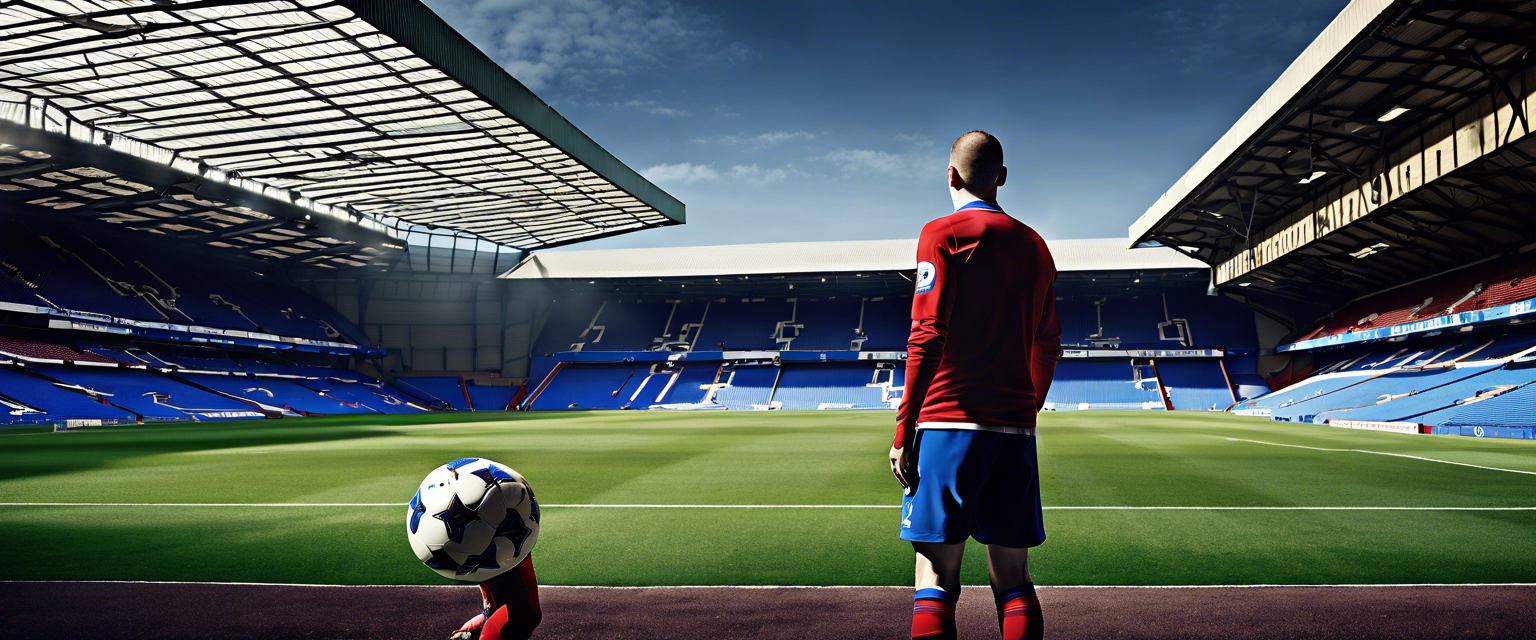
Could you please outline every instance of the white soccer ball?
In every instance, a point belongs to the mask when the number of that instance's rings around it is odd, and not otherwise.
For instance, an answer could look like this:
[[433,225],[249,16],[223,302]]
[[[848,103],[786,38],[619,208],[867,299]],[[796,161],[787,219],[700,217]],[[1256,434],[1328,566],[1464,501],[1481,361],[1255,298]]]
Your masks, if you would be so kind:
[[526,558],[537,540],[540,515],[538,503],[526,480],[509,467],[481,458],[462,458],[439,467],[427,475],[408,505],[407,536],[413,552],[427,566],[447,578],[475,582],[484,581],[513,568]]

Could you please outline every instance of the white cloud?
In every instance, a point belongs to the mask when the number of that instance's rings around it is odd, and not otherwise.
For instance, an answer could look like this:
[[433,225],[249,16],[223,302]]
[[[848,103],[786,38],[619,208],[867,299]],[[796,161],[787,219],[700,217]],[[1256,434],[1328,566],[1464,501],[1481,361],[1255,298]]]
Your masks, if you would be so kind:
[[764,184],[781,182],[794,177],[801,177],[807,174],[791,166],[767,168],[755,164],[747,165],[734,165],[722,172],[710,165],[685,163],[661,164],[640,171],[643,176],[655,182],[662,183],[689,185],[700,182],[713,182],[726,181],[742,183]]
[[719,29],[698,13],[678,6],[671,0],[436,0],[426,0],[437,13],[521,81],[532,89],[591,87],[593,79],[684,60],[720,59],[731,62],[743,59],[750,53],[740,42],[720,43]]
[[689,111],[664,106],[653,100],[647,100],[633,99],[620,105],[621,107],[631,109],[641,110],[651,114],[672,117],[679,117],[691,115]]
[[716,181],[720,179],[720,174],[712,166],[689,163],[677,163],[656,165],[641,171],[642,175],[651,181],[660,183],[691,184],[701,181]]
[[806,174],[791,166],[779,168],[761,168],[756,164],[750,165],[737,165],[732,167],[730,171],[730,177],[743,181],[759,183],[770,183],[781,182],[792,177],[801,177]]
[[916,177],[929,174],[938,175],[943,171],[945,159],[941,154],[933,152],[921,152],[893,153],[863,149],[839,149],[826,155],[824,159],[833,163],[846,173],[871,173],[893,177]]
[[775,131],[753,135],[726,135],[709,138],[696,138],[691,141],[697,143],[706,144],[716,142],[732,145],[749,145],[757,147],[766,147],[794,141],[807,141],[816,139],[818,134],[802,131]]

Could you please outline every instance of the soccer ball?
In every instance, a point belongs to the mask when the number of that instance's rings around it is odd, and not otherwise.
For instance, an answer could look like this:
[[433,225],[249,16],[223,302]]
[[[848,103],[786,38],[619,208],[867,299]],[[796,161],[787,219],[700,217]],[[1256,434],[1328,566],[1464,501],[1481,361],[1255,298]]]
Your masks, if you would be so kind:
[[408,505],[407,520],[407,537],[413,552],[427,566],[447,578],[480,583],[513,568],[527,557],[537,538],[540,515],[538,503],[526,480],[510,467],[480,458],[462,458],[439,467],[427,475]]

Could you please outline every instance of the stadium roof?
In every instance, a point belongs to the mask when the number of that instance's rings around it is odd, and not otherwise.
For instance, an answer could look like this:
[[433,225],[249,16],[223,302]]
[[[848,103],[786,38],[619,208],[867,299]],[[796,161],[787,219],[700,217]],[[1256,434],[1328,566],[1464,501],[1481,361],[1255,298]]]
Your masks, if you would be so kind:
[[[162,224],[182,227],[173,232],[239,235],[241,226],[261,227],[276,219],[324,218],[363,230],[338,243],[408,238],[413,233],[451,233],[528,251],[684,221],[684,206],[609,154],[465,40],[417,0],[79,0],[0,3],[0,137],[13,157],[30,157],[19,174],[0,170],[0,188],[14,185],[17,174],[29,180],[23,202],[57,198],[93,201],[73,213],[117,212],[150,230]],[[245,220],[134,217],[141,200],[181,199],[199,196],[201,208],[245,207],[258,213]],[[103,185],[116,179],[149,188],[79,191],[40,177],[38,161],[74,172],[100,170]],[[111,170],[91,165],[99,154],[115,161]]]
[[[611,250],[577,250],[536,253],[501,277],[515,279],[578,279],[699,277],[703,276],[902,271],[916,270],[916,239],[896,240],[784,243]],[[1206,269],[1204,264],[1167,248],[1127,249],[1119,238],[1047,241],[1059,272]]]
[[1354,0],[1202,158],[1130,228],[1130,244],[1175,246],[1214,266],[1217,286],[1251,286],[1241,293],[1250,298],[1268,296],[1267,304],[1281,316],[1314,317],[1364,293],[1422,277],[1536,240],[1531,182],[1536,176],[1536,145],[1529,134],[1536,75],[1528,55],[1536,38],[1536,1],[1451,2],[1413,0]]

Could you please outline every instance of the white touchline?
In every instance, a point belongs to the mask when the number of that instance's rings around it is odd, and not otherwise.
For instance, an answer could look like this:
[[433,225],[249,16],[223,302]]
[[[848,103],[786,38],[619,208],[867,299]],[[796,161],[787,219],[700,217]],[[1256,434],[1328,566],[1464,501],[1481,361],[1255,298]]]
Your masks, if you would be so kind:
[[1418,460],[1466,467],[1528,475],[1536,475],[1536,471],[1528,471],[1507,469],[1421,457],[1405,454],[1371,451],[1367,450],[1326,448],[1287,444],[1236,438],[1225,438],[1230,441],[1247,442],[1275,446],[1297,448],[1329,452],[1350,452],[1388,456],[1406,458]]
[[[1122,511],[1536,511],[1536,506],[1502,507],[1454,507],[1352,506],[1044,506],[1045,510]],[[74,502],[0,502],[0,507],[248,507],[270,508],[341,507],[406,507],[406,503],[96,503]],[[669,504],[541,504],[541,508],[627,509],[899,509],[900,505],[789,505]]]

